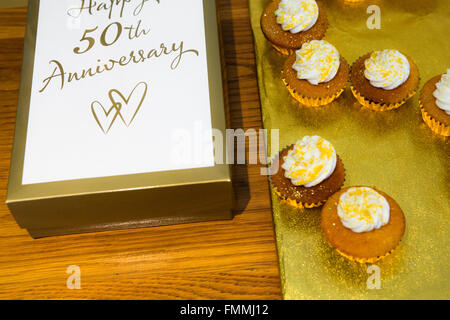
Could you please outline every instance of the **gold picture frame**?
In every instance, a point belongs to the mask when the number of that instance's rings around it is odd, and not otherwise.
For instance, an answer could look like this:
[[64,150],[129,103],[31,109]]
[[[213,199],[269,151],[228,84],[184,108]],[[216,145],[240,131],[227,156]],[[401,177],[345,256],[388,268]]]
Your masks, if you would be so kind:
[[[57,235],[142,227],[232,218],[233,195],[230,166],[226,164],[216,164],[212,167],[84,179],[36,184],[22,185],[22,177],[35,50],[38,18],[40,0],[30,0],[28,4],[28,13],[16,123],[6,202],[11,212],[20,226],[27,229],[31,236],[35,238]],[[212,127],[221,131],[225,137],[226,121],[222,64],[216,5],[214,0],[203,0],[206,45],[209,82]]]

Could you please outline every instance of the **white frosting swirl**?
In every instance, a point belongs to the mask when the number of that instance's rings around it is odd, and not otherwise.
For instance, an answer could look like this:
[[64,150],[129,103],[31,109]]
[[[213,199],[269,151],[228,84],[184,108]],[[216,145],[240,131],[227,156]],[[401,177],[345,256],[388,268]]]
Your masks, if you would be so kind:
[[304,43],[300,49],[296,51],[296,61],[293,66],[293,69],[297,71],[297,75],[298,79],[304,79],[314,85],[332,80],[336,75],[340,66],[340,55],[337,49],[327,41],[323,40],[312,40],[312,41]]
[[337,212],[344,226],[356,233],[368,232],[380,228],[388,223],[390,218],[390,207],[387,199],[371,188],[365,187],[354,187],[349,189],[340,196],[339,202],[337,208]]
[[373,52],[369,58],[365,62],[365,78],[370,81],[371,85],[375,87],[387,90],[392,90],[400,86],[409,78],[410,72],[410,65],[406,56],[396,50],[391,50],[387,49],[387,50]]
[[284,161],[282,167],[285,171],[285,177],[289,178],[293,184],[298,186],[302,185],[306,187],[312,187],[320,183],[332,175],[336,167],[337,157],[334,147],[326,140],[318,136],[306,136],[301,140],[299,140],[283,159]]
[[450,115],[450,69],[447,69],[447,73],[442,75],[441,80],[437,83],[436,84],[436,88],[437,88],[433,93],[433,95],[436,99],[436,105],[447,113],[447,115]]
[[306,31],[313,27],[317,21],[319,14],[319,9],[317,4],[315,0],[281,0],[278,8],[275,12],[277,23],[281,25],[284,31],[289,31],[294,34],[302,31]]

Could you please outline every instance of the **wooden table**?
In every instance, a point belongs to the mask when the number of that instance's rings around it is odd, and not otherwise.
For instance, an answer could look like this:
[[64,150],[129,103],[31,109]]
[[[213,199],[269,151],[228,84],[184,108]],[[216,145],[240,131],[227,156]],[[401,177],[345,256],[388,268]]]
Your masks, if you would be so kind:
[[[5,205],[6,192],[18,94],[26,16],[26,9],[2,9],[0,13],[0,285],[0,298],[7,299],[241,299],[277,299],[281,297],[276,249],[267,180],[259,174],[259,166],[236,166],[234,175],[238,206],[236,217],[231,221],[224,221],[68,236],[33,240],[26,231],[19,228]],[[252,36],[249,23],[247,1],[241,0],[220,0],[219,4],[227,67],[230,105],[231,109],[231,128],[261,128],[260,104],[258,94]],[[66,271],[70,265],[78,265],[81,271],[81,290],[69,290],[66,285],[68,275]]]

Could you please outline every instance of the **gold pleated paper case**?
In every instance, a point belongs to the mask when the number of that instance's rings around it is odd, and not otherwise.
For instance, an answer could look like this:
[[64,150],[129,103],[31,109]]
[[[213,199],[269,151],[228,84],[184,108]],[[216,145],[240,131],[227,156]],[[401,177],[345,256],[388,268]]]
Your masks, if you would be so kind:
[[[304,107],[291,96],[282,80],[281,72],[286,57],[277,52],[265,38],[260,27],[261,13],[270,0],[249,0],[251,21],[254,34],[259,86],[264,127],[268,129],[280,129],[280,147],[292,144],[305,135],[320,135],[331,142],[342,159],[346,170],[345,186],[368,185],[384,191],[398,202],[406,217],[406,232],[401,242],[394,252],[375,264],[380,272],[380,289],[371,289],[374,267],[368,269],[372,264],[362,264],[345,259],[325,241],[320,226],[320,208],[307,209],[293,208],[272,191],[272,202],[284,299],[450,299],[450,144],[448,138],[436,135],[423,121],[418,99],[418,93],[397,109],[380,112],[361,107],[348,86],[338,99],[328,105],[315,108]],[[448,43],[450,36],[450,8],[448,0],[379,0],[365,1],[323,0],[330,26],[325,37],[350,64],[362,55],[374,50],[397,49],[411,57],[419,67],[421,80],[419,90],[430,77],[446,72],[450,65],[450,54]],[[367,28],[368,6],[378,5],[381,15],[381,29]]]

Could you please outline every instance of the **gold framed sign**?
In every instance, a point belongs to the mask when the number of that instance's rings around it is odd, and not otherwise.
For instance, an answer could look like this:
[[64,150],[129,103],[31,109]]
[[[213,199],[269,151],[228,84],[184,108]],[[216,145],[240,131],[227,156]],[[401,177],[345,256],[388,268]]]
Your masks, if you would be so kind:
[[225,132],[226,122],[222,78],[220,46],[215,0],[131,0],[112,3],[77,0],[30,0],[29,5],[15,133],[6,203],[18,223],[34,237],[231,218],[233,201],[230,168],[214,159],[213,130]]

